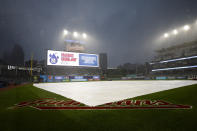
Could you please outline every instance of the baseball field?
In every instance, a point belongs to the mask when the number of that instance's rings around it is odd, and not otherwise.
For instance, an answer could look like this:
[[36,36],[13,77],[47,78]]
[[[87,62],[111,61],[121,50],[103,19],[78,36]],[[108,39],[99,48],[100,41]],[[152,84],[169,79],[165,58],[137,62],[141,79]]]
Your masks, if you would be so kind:
[[[102,109],[93,108],[76,100],[74,101],[59,94],[36,87],[31,84],[22,85],[15,88],[8,88],[0,91],[0,127],[2,131],[9,130],[57,130],[85,130],[83,131],[94,130],[102,131],[109,130],[154,130],[178,130],[176,131],[185,130],[197,130],[196,124],[197,118],[197,94],[197,84],[192,83],[192,85],[187,85],[177,88],[161,90],[151,93],[129,98],[125,98],[127,103],[118,103],[98,105]],[[183,105],[188,108],[171,108],[169,103],[173,103],[175,105]],[[82,99],[85,99],[88,95],[79,93]],[[147,102],[139,104],[136,103],[144,100],[148,100],[149,104]],[[97,99],[90,96],[89,99]],[[53,99],[53,101],[48,101],[48,99]],[[78,108],[80,107],[89,107],[87,108]],[[162,84],[166,84],[164,80]],[[114,96],[109,93],[109,96]],[[127,90],[131,93],[133,91]],[[117,108],[111,108],[112,107],[119,107]],[[109,106],[110,108],[104,108]],[[131,107],[133,108],[126,108]]]

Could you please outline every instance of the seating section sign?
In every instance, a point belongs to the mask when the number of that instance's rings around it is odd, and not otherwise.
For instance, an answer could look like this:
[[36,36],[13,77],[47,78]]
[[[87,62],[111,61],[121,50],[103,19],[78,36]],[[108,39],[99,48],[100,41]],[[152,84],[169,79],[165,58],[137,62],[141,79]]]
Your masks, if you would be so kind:
[[73,52],[68,52],[58,51],[48,50],[47,55],[47,65],[64,66],[80,66],[95,67],[99,67],[99,56],[96,54],[77,53]]

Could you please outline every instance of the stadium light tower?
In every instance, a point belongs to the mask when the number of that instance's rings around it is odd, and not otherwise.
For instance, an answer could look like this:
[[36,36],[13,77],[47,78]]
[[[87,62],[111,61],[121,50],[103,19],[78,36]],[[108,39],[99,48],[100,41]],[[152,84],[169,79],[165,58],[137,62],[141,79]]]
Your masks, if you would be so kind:
[[173,31],[174,36],[175,35],[179,34],[178,33],[178,32],[175,28]]
[[63,33],[65,37],[67,34],[68,36],[68,30],[64,29]]
[[190,28],[190,26],[188,25],[186,25],[183,27],[184,31],[188,31]]
[[78,33],[77,32],[73,32],[73,35],[76,39],[78,37]]
[[85,33],[82,34],[82,35],[85,40],[87,38],[87,34]]
[[167,34],[166,32],[164,35],[164,38],[168,38],[169,36],[168,32]]

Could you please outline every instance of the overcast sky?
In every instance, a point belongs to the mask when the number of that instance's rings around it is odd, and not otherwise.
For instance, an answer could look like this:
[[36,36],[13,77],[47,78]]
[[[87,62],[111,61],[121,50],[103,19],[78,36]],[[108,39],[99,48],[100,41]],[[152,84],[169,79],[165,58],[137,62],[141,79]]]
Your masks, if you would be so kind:
[[0,43],[1,47],[0,49],[1,53],[8,50],[8,52],[15,42],[23,46],[25,53],[25,58],[28,59],[33,52],[36,59],[44,59],[45,56],[44,51],[47,49],[58,50],[62,50],[63,46],[62,32],[65,28],[72,31],[86,32],[90,38],[87,44],[87,48],[90,53],[103,53],[101,52],[108,53],[109,67],[113,67],[128,62],[132,63],[149,61],[155,48],[155,40],[164,33],[172,28],[189,23],[189,24],[197,20],[197,0],[0,0]]

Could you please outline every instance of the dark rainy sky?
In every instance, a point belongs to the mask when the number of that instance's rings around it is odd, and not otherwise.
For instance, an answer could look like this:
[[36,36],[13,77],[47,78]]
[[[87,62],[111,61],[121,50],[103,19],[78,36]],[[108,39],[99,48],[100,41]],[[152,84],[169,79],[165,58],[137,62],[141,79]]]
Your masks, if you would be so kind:
[[29,60],[31,53],[34,53],[35,58],[40,59],[45,59],[45,49],[62,50],[63,46],[62,32],[65,28],[71,31],[86,32],[89,37],[87,44],[87,50],[91,53],[99,53],[104,52],[108,54],[109,63],[109,67],[113,67],[128,62],[132,63],[149,61],[155,48],[153,42],[158,35],[165,33],[168,29],[183,25],[186,23],[190,23],[197,20],[197,0],[0,0],[0,52],[9,51],[15,43],[17,43],[23,46],[25,53],[25,58]]

